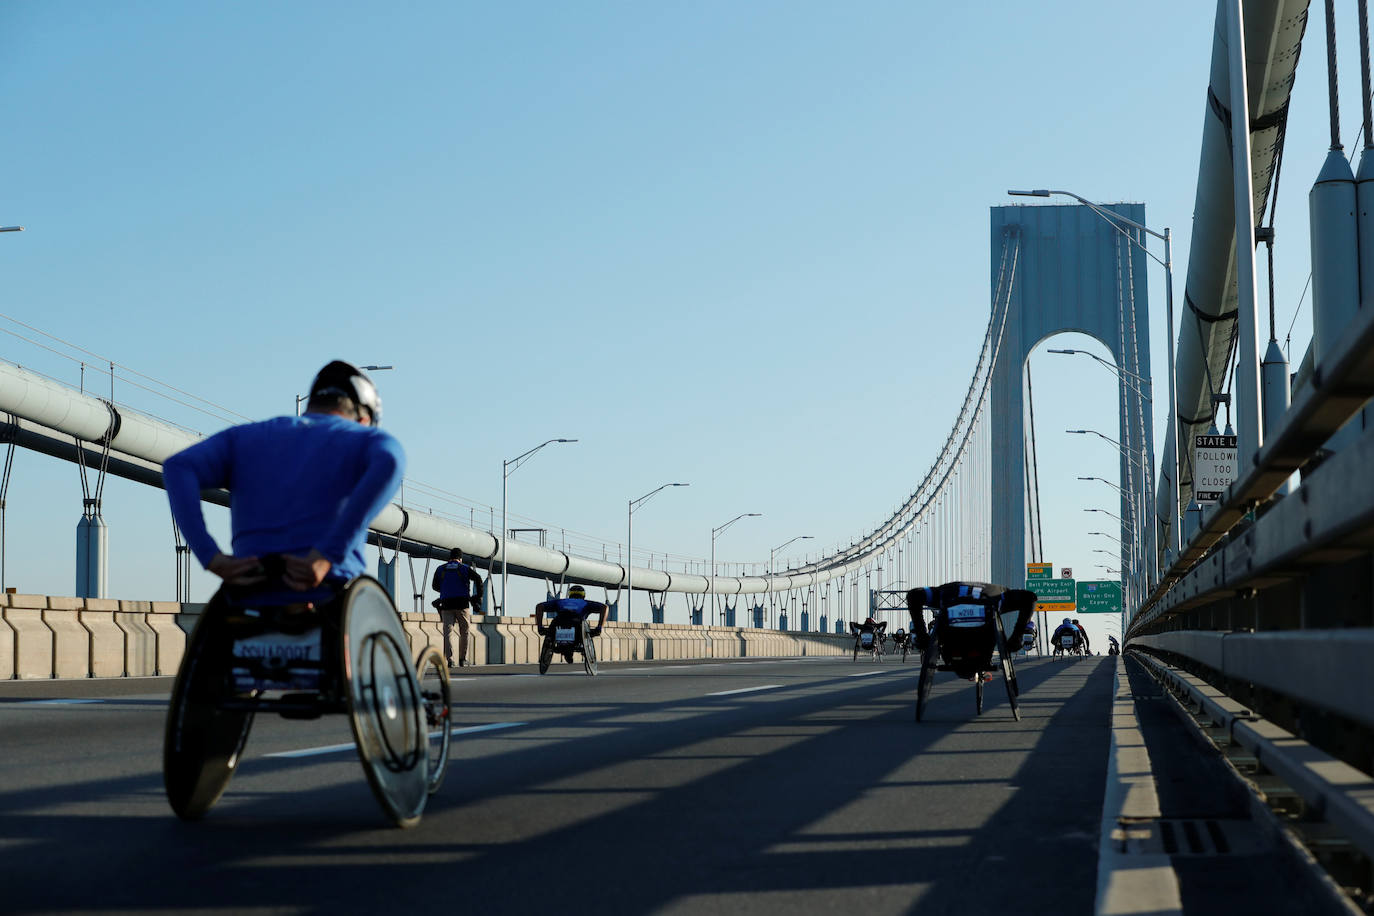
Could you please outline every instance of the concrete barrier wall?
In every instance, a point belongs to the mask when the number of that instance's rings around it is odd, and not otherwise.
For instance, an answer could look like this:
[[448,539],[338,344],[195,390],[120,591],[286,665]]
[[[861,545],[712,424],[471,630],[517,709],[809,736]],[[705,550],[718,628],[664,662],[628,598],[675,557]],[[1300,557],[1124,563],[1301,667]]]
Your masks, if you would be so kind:
[[[6,594],[0,606],[0,680],[174,675],[203,604]],[[605,662],[715,658],[843,655],[853,646],[849,636],[722,627],[610,622],[597,639],[598,658]],[[468,655],[469,664],[536,664],[541,641],[532,618],[478,617],[470,627]],[[438,615],[407,612],[401,614],[414,658],[430,644],[442,650],[442,630]],[[456,626],[452,634],[454,655],[458,654]]]

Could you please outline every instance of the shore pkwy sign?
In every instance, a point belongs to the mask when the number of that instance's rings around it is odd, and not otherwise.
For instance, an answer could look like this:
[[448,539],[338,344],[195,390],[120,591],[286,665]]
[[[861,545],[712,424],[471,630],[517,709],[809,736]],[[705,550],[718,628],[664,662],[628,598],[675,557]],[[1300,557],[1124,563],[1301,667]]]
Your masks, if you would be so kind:
[[1122,591],[1120,581],[1082,581],[1077,583],[1077,610],[1080,614],[1097,613],[1120,613],[1122,609]]
[[1026,577],[1028,581],[1044,579],[1048,579],[1053,577],[1053,563],[1026,563]]

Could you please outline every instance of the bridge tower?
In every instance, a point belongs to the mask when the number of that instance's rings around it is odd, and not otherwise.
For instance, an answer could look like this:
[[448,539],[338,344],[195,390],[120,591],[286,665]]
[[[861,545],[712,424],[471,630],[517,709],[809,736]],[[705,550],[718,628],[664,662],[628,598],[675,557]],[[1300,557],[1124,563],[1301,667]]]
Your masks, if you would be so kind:
[[[1146,254],[1125,234],[1131,227],[1117,226],[1085,205],[1072,205],[1000,206],[991,208],[992,286],[995,300],[1004,243],[1014,238],[1017,256],[1007,301],[1007,318],[990,389],[992,444],[992,580],[998,583],[1018,586],[1024,581],[1027,546],[1025,367],[1030,352],[1044,339],[1060,332],[1079,332],[1097,339],[1110,351],[1118,368],[1150,379],[1149,321]],[[1119,480],[1147,487],[1147,518],[1153,519],[1154,461],[1151,410],[1132,387],[1122,384],[1117,442],[1123,445]],[[1120,510],[1123,557],[1132,555],[1131,502],[1123,495]],[[1099,205],[1101,209],[1145,225],[1144,204]]]

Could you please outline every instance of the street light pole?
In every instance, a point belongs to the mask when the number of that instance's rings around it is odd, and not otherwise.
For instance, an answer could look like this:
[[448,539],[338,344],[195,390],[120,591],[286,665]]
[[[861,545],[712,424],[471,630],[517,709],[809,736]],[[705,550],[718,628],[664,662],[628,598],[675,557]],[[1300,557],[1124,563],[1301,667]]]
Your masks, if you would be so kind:
[[499,540],[501,571],[501,608],[502,616],[507,616],[507,565],[506,561],[508,532],[507,523],[507,482],[509,477],[522,463],[536,452],[550,444],[559,443],[575,443],[577,439],[558,438],[548,440],[512,459],[503,460],[502,507],[502,524]]
[[[797,540],[806,539],[814,539],[814,536],[797,536],[770,550],[770,557],[768,569],[770,579],[774,573],[774,557],[776,553]],[[772,590],[770,582],[770,595]]]
[[715,561],[715,542],[717,536],[736,522],[745,517],[759,517],[762,513],[745,513],[737,516],[719,527],[712,529],[711,536],[710,571],[708,579],[708,594],[710,598],[712,609],[712,626],[716,625],[717,611],[715,599],[714,583],[716,566]]
[[689,486],[687,483],[667,483],[640,497],[628,501],[627,522],[626,592],[626,622],[631,621],[633,588],[632,581],[633,558],[632,553],[632,519],[634,511],[645,503],[653,496],[662,490],[671,487]]

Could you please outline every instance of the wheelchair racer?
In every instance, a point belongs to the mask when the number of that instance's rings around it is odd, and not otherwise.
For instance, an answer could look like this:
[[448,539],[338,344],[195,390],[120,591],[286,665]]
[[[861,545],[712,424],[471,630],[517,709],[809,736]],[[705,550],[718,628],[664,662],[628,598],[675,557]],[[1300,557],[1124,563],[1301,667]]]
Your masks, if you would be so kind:
[[[571,615],[584,624],[588,616],[594,613],[598,615],[597,625],[593,627],[588,626],[586,633],[589,638],[599,636],[608,617],[608,608],[605,603],[587,600],[584,586],[574,585],[569,588],[567,597],[547,600],[537,605],[534,614],[538,633],[542,636],[546,634],[549,628],[544,625],[544,620],[547,615]],[[567,661],[572,662],[572,649],[563,653]]]
[[[1066,617],[1053,633],[1052,641],[1055,654],[1070,653],[1082,645],[1083,637],[1081,628],[1074,625],[1073,621]],[[1072,638],[1072,644],[1068,647],[1064,646],[1063,638],[1067,636]]]
[[1091,655],[1090,641],[1085,628],[1080,623],[1079,619],[1072,619],[1072,625],[1076,628],[1082,639],[1084,651],[1085,655]]
[[[405,462],[404,450],[394,437],[378,428],[382,401],[368,374],[350,363],[335,360],[322,368],[311,383],[305,415],[281,417],[230,427],[168,458],[163,464],[164,480],[173,517],[202,566],[231,586],[252,586],[269,582],[262,558],[270,554],[282,557],[281,584],[294,591],[308,591],[329,582],[340,585],[366,571],[364,548],[369,522],[388,504],[401,483]],[[207,530],[201,506],[201,489],[227,488],[231,501],[231,547],[225,553]]]

